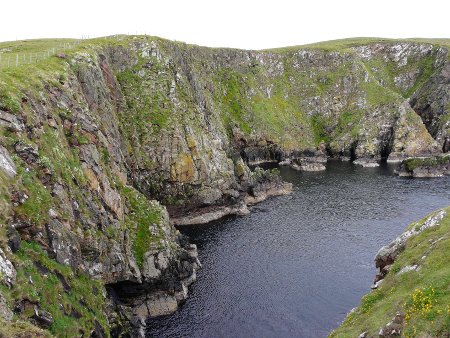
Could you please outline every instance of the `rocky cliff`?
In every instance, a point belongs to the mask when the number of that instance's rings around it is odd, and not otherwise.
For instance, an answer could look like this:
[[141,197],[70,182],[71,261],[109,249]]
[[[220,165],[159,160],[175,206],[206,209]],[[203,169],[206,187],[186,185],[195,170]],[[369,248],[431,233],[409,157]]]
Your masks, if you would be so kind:
[[[374,165],[383,160],[400,160],[410,156],[434,155],[442,152],[449,133],[449,59],[446,41],[422,41],[346,40],[339,42],[267,51],[249,51],[198,47],[151,37],[123,37],[112,39],[87,40],[75,49],[35,64],[0,70],[0,206],[2,277],[0,310],[6,313],[4,329],[9,335],[25,326],[38,335],[66,333],[70,335],[97,336],[142,335],[146,317],[172,313],[184,299],[199,267],[195,246],[182,237],[173,225],[202,223],[230,214],[246,214],[248,204],[256,203],[270,196],[289,192],[290,186],[282,181],[276,171],[250,170],[256,165],[269,162],[290,164],[306,170],[320,170],[318,163],[329,157],[357,160],[364,165]],[[24,47],[17,42],[11,49]]]

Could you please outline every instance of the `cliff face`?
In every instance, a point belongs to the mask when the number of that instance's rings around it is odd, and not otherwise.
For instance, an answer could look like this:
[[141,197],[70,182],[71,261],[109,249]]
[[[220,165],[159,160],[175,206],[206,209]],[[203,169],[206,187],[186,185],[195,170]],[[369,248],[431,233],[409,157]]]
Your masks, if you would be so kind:
[[[146,317],[171,313],[184,298],[199,266],[195,247],[182,238],[173,225],[201,223],[229,214],[248,212],[246,205],[290,190],[274,171],[250,170],[249,165],[265,162],[315,161],[326,156],[358,159],[363,163],[439,153],[448,134],[449,99],[448,50],[439,44],[400,42],[343,43],[332,47],[293,48],[261,52],[197,47],[150,37],[89,41],[69,53],[36,64],[0,70],[0,220],[4,264],[3,275],[10,276],[1,292],[4,311],[14,309],[16,318],[58,335],[63,326],[76,335],[116,335],[128,327],[135,334],[142,333]],[[83,290],[96,290],[88,300],[83,295]],[[15,330],[13,322],[4,327]]]

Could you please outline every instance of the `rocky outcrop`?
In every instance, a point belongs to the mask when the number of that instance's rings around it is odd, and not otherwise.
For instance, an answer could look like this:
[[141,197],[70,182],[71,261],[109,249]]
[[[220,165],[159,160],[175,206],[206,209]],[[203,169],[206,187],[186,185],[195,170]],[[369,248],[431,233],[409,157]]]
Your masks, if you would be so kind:
[[402,333],[405,318],[404,314],[399,312],[395,316],[392,320],[383,327],[380,329],[379,334],[378,334],[380,338],[387,338],[400,337]]
[[10,156],[8,152],[5,148],[0,145],[0,169],[7,175],[13,178],[16,174],[16,167]]
[[11,262],[6,256],[4,252],[0,248],[0,274],[3,284],[7,285],[7,286],[11,287],[14,285],[16,278],[16,270]]
[[426,178],[427,177],[441,177],[446,175],[450,175],[450,155],[445,155],[443,156],[428,157],[416,158],[409,158],[403,161],[400,165],[395,171],[397,175],[404,177]]
[[[180,245],[183,249],[167,249],[163,251],[155,250],[146,252],[144,264],[142,271],[142,283],[125,281],[117,283],[108,284],[107,289],[110,296],[113,301],[112,306],[119,315],[127,320],[128,331],[134,336],[145,337],[147,319],[170,314],[178,309],[178,305],[188,297],[188,288],[196,279],[196,270],[202,266],[198,259],[196,246],[181,240]],[[111,324],[116,332],[123,330],[123,323],[115,317]]]
[[425,230],[439,225],[439,223],[447,214],[445,210],[439,210],[420,223],[415,224],[411,229],[405,232],[395,239],[389,244],[381,248],[376,255],[374,260],[377,268],[379,269],[374,281],[375,285],[383,279],[389,271],[396,258],[405,248],[409,238],[416,236]]
[[324,158],[318,157],[313,157],[307,158],[309,157],[305,157],[301,158],[287,159],[282,162],[280,162],[280,165],[285,165],[290,167],[295,170],[300,171],[323,171],[326,169],[325,165],[323,164],[327,162],[327,160],[325,156]]

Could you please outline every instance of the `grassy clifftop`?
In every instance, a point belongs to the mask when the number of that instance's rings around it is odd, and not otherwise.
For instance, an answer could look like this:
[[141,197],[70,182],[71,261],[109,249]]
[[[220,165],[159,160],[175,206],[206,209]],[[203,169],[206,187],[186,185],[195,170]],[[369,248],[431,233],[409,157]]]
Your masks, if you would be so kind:
[[[364,296],[359,306],[347,316],[341,327],[333,332],[329,337],[357,337],[362,333],[366,333],[365,337],[378,337],[381,328],[385,327],[399,313],[398,328],[401,332],[401,336],[408,337],[447,337],[450,330],[450,267],[448,263],[450,248],[450,208],[445,209],[446,215],[438,224],[409,239],[403,252],[397,257],[385,279],[377,289]],[[435,212],[421,221],[411,224],[408,229],[418,228]]]

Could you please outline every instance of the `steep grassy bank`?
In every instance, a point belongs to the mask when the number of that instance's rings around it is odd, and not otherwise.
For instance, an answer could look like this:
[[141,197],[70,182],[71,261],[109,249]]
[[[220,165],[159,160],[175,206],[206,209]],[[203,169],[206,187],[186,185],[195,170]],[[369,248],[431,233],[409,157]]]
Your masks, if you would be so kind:
[[[450,269],[448,265],[450,246],[450,223],[449,208],[447,208],[445,217],[436,225],[425,230],[419,234],[408,239],[405,249],[396,258],[384,280],[377,289],[364,296],[359,306],[347,316],[341,327],[335,330],[329,337],[357,337],[362,333],[366,333],[364,337],[378,337],[381,330],[398,315],[396,330],[400,330],[402,337],[447,337],[450,331]],[[411,224],[408,229],[419,228],[436,213],[436,212],[421,221]],[[391,325],[391,330],[395,325]]]

